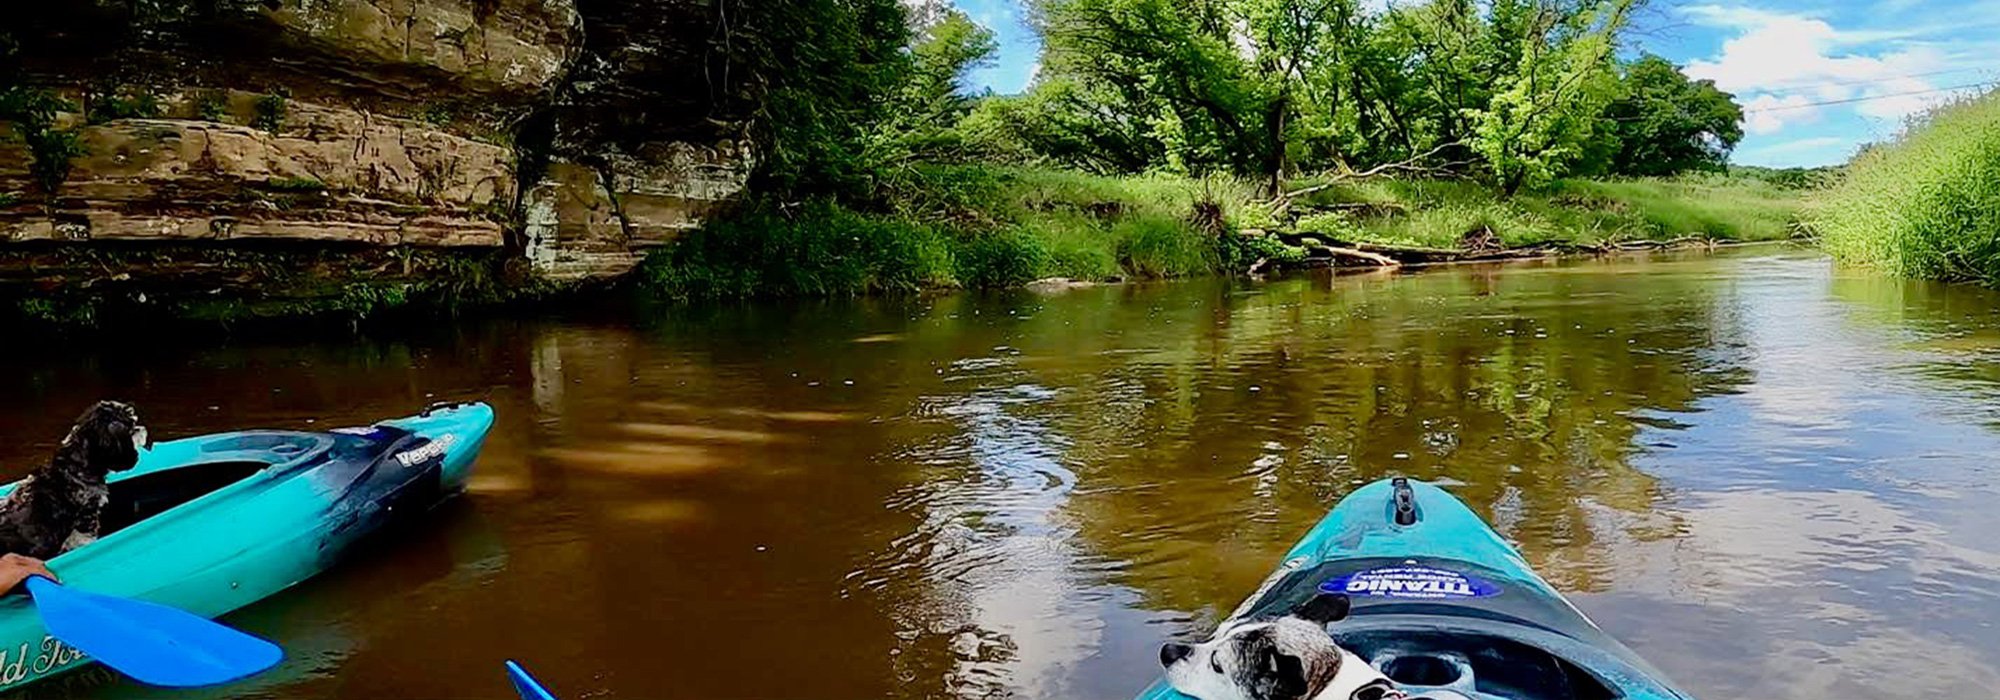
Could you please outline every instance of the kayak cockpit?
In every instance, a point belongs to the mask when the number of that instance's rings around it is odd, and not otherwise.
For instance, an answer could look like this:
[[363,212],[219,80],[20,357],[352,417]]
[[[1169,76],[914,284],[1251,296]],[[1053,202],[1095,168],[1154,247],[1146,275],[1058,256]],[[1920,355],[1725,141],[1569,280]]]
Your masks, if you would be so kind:
[[1619,689],[1635,686],[1655,673],[1606,637],[1539,580],[1471,562],[1418,556],[1334,559],[1281,572],[1265,593],[1245,608],[1246,617],[1279,617],[1323,593],[1344,593],[1352,598],[1350,615],[1327,628],[1334,639],[1416,697],[1438,700],[1610,700],[1632,695]]
[[1335,639],[1415,696],[1440,699],[1453,697],[1436,691],[1445,691],[1475,699],[1612,700],[1621,696],[1605,682],[1573,662],[1546,649],[1500,635],[1458,630],[1396,628],[1392,629],[1344,630],[1336,623]]
[[194,464],[142,474],[110,483],[108,499],[102,512],[100,536],[106,535],[244,480],[270,467],[270,462],[238,460]]
[[139,464],[130,471],[113,474],[108,484],[108,499],[101,516],[100,538],[232,486],[270,469],[284,470],[321,461],[336,443],[330,435],[294,431],[262,430],[236,432],[162,443],[143,453]]

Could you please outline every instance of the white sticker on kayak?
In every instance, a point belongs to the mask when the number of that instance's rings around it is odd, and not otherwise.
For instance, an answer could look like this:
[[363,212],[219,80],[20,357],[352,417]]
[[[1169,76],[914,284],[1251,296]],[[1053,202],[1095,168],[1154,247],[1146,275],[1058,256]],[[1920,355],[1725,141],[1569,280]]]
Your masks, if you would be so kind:
[[1501,593],[1501,588],[1496,584],[1458,572],[1425,566],[1405,565],[1366,570],[1346,575],[1321,584],[1320,589],[1325,592],[1353,595],[1413,599],[1460,599],[1489,597]]
[[456,439],[454,434],[446,433],[433,441],[406,452],[398,453],[393,457],[405,467],[413,467],[433,459],[443,456]]

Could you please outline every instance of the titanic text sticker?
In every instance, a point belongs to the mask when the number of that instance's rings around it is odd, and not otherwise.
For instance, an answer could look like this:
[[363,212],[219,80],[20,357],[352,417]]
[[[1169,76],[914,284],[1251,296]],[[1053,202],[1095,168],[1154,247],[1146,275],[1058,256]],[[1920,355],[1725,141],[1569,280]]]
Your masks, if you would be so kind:
[[1498,585],[1472,576],[1449,570],[1417,565],[1404,565],[1365,570],[1339,577],[1321,584],[1320,590],[1331,593],[1343,593],[1353,596],[1370,596],[1411,599],[1460,599],[1489,597],[1502,592]]

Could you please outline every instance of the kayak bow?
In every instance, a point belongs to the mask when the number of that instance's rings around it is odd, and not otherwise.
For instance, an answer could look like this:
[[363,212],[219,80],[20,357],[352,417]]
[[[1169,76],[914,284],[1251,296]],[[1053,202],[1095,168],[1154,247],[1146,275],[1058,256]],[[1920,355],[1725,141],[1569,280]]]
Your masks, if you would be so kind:
[[[1637,655],[1602,631],[1530,569],[1525,559],[1460,501],[1434,485],[1399,478],[1370,483],[1347,496],[1287,554],[1282,564],[1228,619],[1281,615],[1321,592],[1345,593],[1353,600],[1350,617],[1329,627],[1335,639],[1414,695],[1517,700],[1689,700]],[[1184,697],[1160,680],[1139,696],[1139,700],[1172,700]]]

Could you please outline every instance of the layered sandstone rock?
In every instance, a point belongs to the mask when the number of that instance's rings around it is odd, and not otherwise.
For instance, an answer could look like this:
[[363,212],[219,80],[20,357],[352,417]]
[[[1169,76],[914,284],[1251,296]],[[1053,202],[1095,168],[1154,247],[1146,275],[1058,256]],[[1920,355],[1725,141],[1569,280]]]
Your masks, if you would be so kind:
[[[265,238],[364,243],[373,245],[500,246],[514,189],[513,154],[508,148],[461,138],[406,121],[347,110],[296,106],[279,132],[214,122],[158,119],[130,119],[80,128],[81,143],[89,154],[72,160],[72,170],[51,205],[21,201],[0,215],[0,241],[63,240],[160,240]],[[0,145],[0,190],[30,188],[26,149],[17,143]]]
[[148,3],[79,0],[32,9],[15,17],[24,74],[100,115],[90,92],[111,85],[143,93],[161,105],[154,118],[124,118],[81,126],[82,114],[64,115],[88,154],[74,158],[67,178],[49,193],[31,175],[28,152],[18,139],[0,140],[0,245],[91,245],[83,241],[149,241],[178,244],[259,240],[323,244],[505,250],[551,280],[617,277],[631,269],[649,248],[671,240],[743,190],[752,160],[741,132],[741,97],[714,95],[702,61],[719,10],[712,0],[590,0],[504,0],[160,0]]
[[550,279],[572,280],[621,275],[637,265],[649,249],[671,241],[681,233],[698,226],[717,207],[741,191],[749,174],[750,158],[730,142],[707,146],[673,142],[651,145],[643,155],[608,154],[595,167],[566,161],[551,162],[543,178],[523,193],[525,252],[535,271]]

